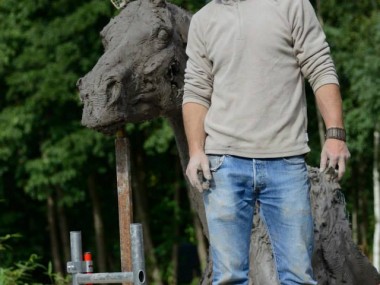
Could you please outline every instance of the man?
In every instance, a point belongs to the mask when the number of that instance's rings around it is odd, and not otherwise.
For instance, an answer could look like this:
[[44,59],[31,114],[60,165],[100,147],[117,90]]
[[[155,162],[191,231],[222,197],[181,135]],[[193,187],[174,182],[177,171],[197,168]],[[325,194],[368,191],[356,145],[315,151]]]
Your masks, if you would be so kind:
[[186,68],[183,113],[185,127],[189,148],[190,159],[186,173],[191,184],[203,193],[209,232],[213,265],[213,284],[248,284],[249,256],[249,245],[255,202],[259,202],[261,216],[267,227],[272,246],[279,283],[283,285],[304,284],[317,284],[313,276],[311,261],[313,246],[313,227],[309,197],[309,184],[304,156],[310,150],[308,146],[306,106],[304,83],[306,77],[311,85],[327,129],[325,142],[321,156],[321,171],[328,166],[338,168],[338,179],[344,174],[346,161],[350,155],[346,145],[342,114],[342,105],[337,76],[324,35],[313,9],[308,0],[213,0],[192,17],[189,32],[187,50],[188,60]]

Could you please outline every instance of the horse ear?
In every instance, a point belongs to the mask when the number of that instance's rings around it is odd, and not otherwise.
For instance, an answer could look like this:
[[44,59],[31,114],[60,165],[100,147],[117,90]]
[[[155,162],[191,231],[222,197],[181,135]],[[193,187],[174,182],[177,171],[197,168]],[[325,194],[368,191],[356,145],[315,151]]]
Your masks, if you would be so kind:
[[159,7],[166,7],[166,1],[164,0],[149,0],[150,3],[154,5],[152,6]]
[[190,13],[175,5],[170,5],[169,8],[173,17],[175,21],[175,26],[181,38],[183,44],[185,47],[187,43],[188,31],[191,19],[191,15]]

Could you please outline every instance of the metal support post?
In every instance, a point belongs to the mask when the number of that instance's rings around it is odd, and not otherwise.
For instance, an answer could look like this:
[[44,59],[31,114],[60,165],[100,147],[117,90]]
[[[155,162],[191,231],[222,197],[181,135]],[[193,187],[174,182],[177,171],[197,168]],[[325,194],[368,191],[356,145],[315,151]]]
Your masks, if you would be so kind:
[[71,255],[71,259],[72,261],[67,263],[67,272],[73,274],[72,285],[78,285],[77,281],[76,280],[76,275],[81,272],[83,272],[82,269],[82,245],[81,232],[79,231],[72,231],[70,233]]
[[131,224],[130,229],[131,241],[132,265],[133,269],[132,272],[97,273],[87,274],[92,272],[92,260],[87,260],[83,261],[82,254],[82,245],[81,232],[70,232],[71,252],[72,261],[67,262],[67,272],[73,274],[72,281],[72,285],[86,284],[123,283],[127,282],[138,285],[145,285],[146,283],[145,261],[144,254],[142,224]]
[[140,285],[146,284],[145,268],[144,249],[143,242],[142,225],[140,224],[132,224],[130,229],[131,233],[132,249],[131,247],[132,254],[133,276],[133,282],[135,285],[139,284]]

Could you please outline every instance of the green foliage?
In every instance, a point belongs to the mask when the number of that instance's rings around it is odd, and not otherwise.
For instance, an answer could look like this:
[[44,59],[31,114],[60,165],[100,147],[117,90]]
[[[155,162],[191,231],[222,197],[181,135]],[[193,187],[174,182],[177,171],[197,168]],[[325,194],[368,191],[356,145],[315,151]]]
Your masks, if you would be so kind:
[[[52,272],[52,267],[50,262],[47,269],[41,264],[39,262],[40,258],[35,254],[31,254],[27,260],[14,262],[11,266],[4,266],[4,262],[0,268],[0,285],[25,285],[29,284],[34,285],[42,285],[42,283],[38,283],[34,282],[33,274],[38,271],[42,270],[45,271],[50,280],[50,284],[55,285],[66,285],[70,284],[70,277],[64,277],[59,274]],[[6,251],[11,251],[12,247],[7,243],[22,236],[18,234],[9,234],[3,237],[0,237],[0,257]]]
[[38,262],[39,259],[37,255],[31,254],[29,258],[25,261],[19,261],[8,267],[5,267],[5,263],[3,257],[7,252],[12,250],[12,247],[8,243],[13,239],[22,237],[18,234],[7,234],[6,236],[0,237],[0,260],[2,260],[0,268],[0,284],[5,285],[16,284],[14,285],[23,284],[31,280],[31,273],[37,269],[41,268],[41,266]]
[[[91,147],[95,140],[100,141],[105,139],[82,130],[79,124],[81,109],[75,89],[75,81],[95,62],[100,52],[100,44],[96,35],[91,30],[104,24],[110,14],[110,8],[107,2],[94,1],[79,3],[75,1],[43,1],[17,2],[13,5],[14,1],[1,1],[0,10],[3,14],[0,26],[2,32],[0,42],[7,44],[6,57],[0,70],[6,88],[3,100],[6,107],[1,106],[0,121],[1,132],[0,137],[0,148],[1,160],[0,173],[7,171],[11,166],[15,167],[19,179],[17,184],[38,199],[44,199],[48,188],[61,187],[69,181],[79,177],[78,169],[84,168],[87,156],[95,153]],[[93,52],[83,57],[83,48],[90,44]],[[18,47],[10,50],[9,46]],[[25,179],[28,174],[30,179]]]
[[27,237],[24,242],[25,251],[15,251],[7,256],[23,258],[36,252],[47,261],[50,257],[48,239],[44,240],[46,221],[45,206],[46,198],[60,190],[64,194],[58,205],[72,208],[75,216],[75,205],[83,201],[86,195],[86,176],[109,173],[114,163],[113,141],[102,135],[80,127],[81,107],[76,89],[76,80],[90,69],[102,52],[98,33],[108,21],[113,12],[110,2],[61,0],[52,2],[44,0],[22,1],[2,0],[0,4],[0,91],[0,197],[8,201],[0,208],[2,219],[0,235],[13,226]]
[[71,275],[68,275],[65,277],[58,273],[53,272],[53,267],[51,262],[49,262],[46,274],[49,278],[52,285],[67,285],[72,284],[72,279]]
[[346,124],[348,131],[350,149],[353,155],[354,160],[363,156],[370,156],[368,148],[372,143],[372,137],[375,124],[379,121],[380,103],[380,98],[378,95],[378,87],[380,83],[380,53],[378,48],[380,44],[380,23],[379,4],[374,1],[369,1],[351,2],[346,5],[335,5],[334,1],[322,1],[322,6],[327,36],[332,47],[332,51],[338,67],[341,78],[346,118]]
[[362,244],[371,244],[373,233],[373,180],[372,175],[373,159],[373,134],[376,126],[380,121],[380,98],[378,92],[380,68],[380,2],[377,0],[351,1],[343,3],[333,0],[321,1],[321,12],[324,22],[324,26],[339,73],[345,113],[345,123],[348,134],[348,144],[351,154],[347,174],[341,185],[346,192],[349,210],[356,213],[360,223],[365,223],[368,231],[366,242],[359,236],[358,242]]
[[148,155],[153,156],[151,155],[159,154],[167,152],[174,139],[174,133],[166,119],[161,118],[153,121],[148,121],[143,123],[139,125],[138,129],[146,134],[146,138],[143,146]]
[[0,252],[5,251],[11,249],[11,248],[6,242],[10,240],[10,239],[22,237],[21,236],[20,234],[8,234],[5,236],[0,237]]
[[28,284],[32,279],[31,273],[42,266],[37,262],[38,258],[36,254],[32,254],[28,260],[24,261],[17,262],[13,267],[8,268],[4,268],[0,267],[0,285],[8,285],[12,284],[16,285],[20,284],[21,285]]
[[60,202],[70,205],[78,201],[82,201],[84,197],[78,186],[78,179],[81,179],[84,173],[90,173],[94,172],[103,173],[106,171],[106,167],[92,168],[93,164],[88,163],[97,159],[112,162],[114,157],[110,157],[110,153],[107,153],[107,138],[100,134],[86,129],[79,129],[55,140],[50,140],[43,143],[40,148],[41,155],[37,158],[29,160],[25,165],[25,169],[29,176],[25,183],[25,190],[37,199],[46,199],[46,194],[44,190],[58,187],[65,190],[68,199]]
[[[58,190],[63,193],[57,205],[70,210],[71,226],[81,226],[91,219],[91,207],[88,203],[87,190],[87,177],[95,176],[98,183],[97,188],[104,204],[105,219],[112,221],[108,227],[109,244],[118,244],[117,231],[117,221],[114,215],[116,208],[115,193],[115,164],[113,139],[80,126],[81,107],[75,85],[77,80],[90,70],[102,53],[99,32],[115,12],[108,1],[84,1],[62,0],[55,1],[37,0],[23,3],[10,0],[0,1],[0,30],[0,84],[2,92],[0,99],[0,190],[0,197],[15,199],[19,198],[27,203],[29,211],[36,202],[34,211],[44,214],[46,198],[55,197]],[[174,191],[170,181],[179,174],[173,170],[161,176],[162,162],[169,165],[176,155],[173,133],[166,120],[160,119],[155,121],[134,125],[128,125],[127,129],[133,140],[141,142],[142,151],[146,151],[149,169],[154,165],[147,173],[148,189],[161,192],[160,197],[154,197],[152,216],[156,216],[153,223],[162,224],[162,217],[169,215],[178,210],[178,205],[169,199],[160,200],[159,198],[172,195]],[[38,226],[24,218],[25,205],[12,202],[17,211],[4,213],[2,219],[9,228],[21,218],[28,224],[23,230],[32,232],[28,240],[32,246],[27,250],[30,254],[36,252],[44,258],[45,262],[50,259],[48,243],[42,244],[46,226],[45,220]],[[169,263],[173,237],[158,250],[162,257],[163,268]],[[159,243],[170,235],[170,224],[155,242]],[[166,209],[164,215],[156,215],[160,209]],[[10,255],[10,260],[22,253],[16,252]],[[26,197],[18,193],[22,191],[32,200],[25,201]],[[161,163],[154,159],[156,155],[161,156]],[[173,154],[168,158],[164,158],[167,151]],[[12,208],[6,203],[4,210]],[[179,217],[176,213],[177,218],[173,222],[178,223]],[[91,226],[84,231],[91,232]],[[192,4],[181,3],[185,7]],[[85,218],[83,212],[89,213]],[[52,269],[47,270],[52,274]]]

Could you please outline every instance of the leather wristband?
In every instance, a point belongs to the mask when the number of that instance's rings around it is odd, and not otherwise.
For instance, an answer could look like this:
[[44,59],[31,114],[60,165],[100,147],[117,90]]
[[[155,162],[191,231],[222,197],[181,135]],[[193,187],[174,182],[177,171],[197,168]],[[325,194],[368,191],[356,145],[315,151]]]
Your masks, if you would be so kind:
[[345,129],[341,128],[337,128],[335,127],[333,128],[328,128],[326,131],[325,135],[325,139],[335,139],[340,140],[345,142],[346,140],[346,133]]

